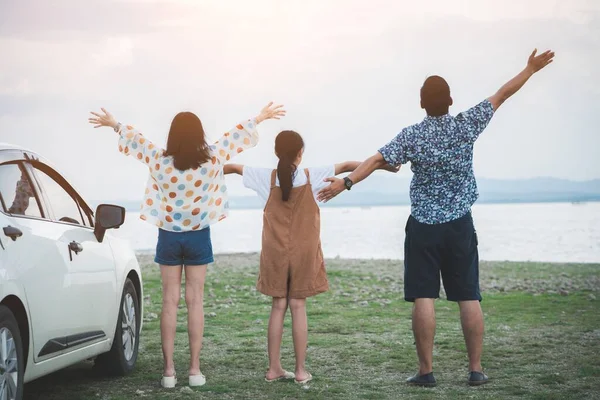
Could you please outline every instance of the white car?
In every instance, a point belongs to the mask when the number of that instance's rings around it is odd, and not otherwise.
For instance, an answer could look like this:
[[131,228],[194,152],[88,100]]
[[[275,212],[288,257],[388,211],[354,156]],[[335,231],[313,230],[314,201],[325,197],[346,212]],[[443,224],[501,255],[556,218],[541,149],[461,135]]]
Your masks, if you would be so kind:
[[117,228],[124,223],[125,208],[113,205],[99,205],[95,213],[68,182],[45,161],[31,151],[0,143],[0,400],[22,399],[24,383],[86,359],[95,358],[96,365],[113,374],[124,375],[132,371],[137,360],[143,300],[141,272],[134,252],[128,243],[107,233],[107,229]]

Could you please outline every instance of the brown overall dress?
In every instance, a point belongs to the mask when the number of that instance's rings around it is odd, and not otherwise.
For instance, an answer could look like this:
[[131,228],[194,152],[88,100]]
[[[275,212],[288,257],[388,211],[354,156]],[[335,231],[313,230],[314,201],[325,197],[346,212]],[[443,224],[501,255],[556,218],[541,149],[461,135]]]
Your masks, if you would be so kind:
[[276,186],[276,170],[272,172],[270,194],[264,209],[261,258],[259,275],[257,285],[257,290],[264,294],[272,297],[289,298],[306,298],[327,291],[329,287],[325,267],[320,238],[320,210],[314,198],[310,181],[309,171],[305,169],[308,184],[292,188],[290,196],[287,202],[283,202],[281,188]]

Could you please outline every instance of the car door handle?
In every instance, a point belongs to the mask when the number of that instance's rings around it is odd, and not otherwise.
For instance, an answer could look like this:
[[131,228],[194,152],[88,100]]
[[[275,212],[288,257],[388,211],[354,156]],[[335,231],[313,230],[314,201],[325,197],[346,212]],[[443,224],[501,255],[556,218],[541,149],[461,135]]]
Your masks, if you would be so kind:
[[21,230],[15,227],[13,227],[9,225],[3,228],[4,234],[9,237],[14,241],[18,238],[22,236],[22,234],[23,234]]
[[72,254],[74,252],[76,255],[83,251],[83,247],[79,242],[73,241],[68,245],[69,251],[70,261],[74,260],[73,259]]
[[83,251],[83,247],[79,242],[73,241],[69,244],[69,249],[77,254],[78,253]]

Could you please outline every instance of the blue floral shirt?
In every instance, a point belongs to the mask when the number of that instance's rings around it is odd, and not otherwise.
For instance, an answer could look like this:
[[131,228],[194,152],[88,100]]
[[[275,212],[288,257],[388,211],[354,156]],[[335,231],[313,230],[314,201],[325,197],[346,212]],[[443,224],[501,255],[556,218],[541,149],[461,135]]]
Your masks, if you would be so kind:
[[414,175],[410,185],[411,215],[420,222],[428,224],[440,224],[457,219],[468,213],[478,197],[478,191],[473,169],[473,148],[475,141],[491,120],[494,112],[491,102],[487,100],[454,117],[448,114],[438,117],[427,117],[421,122],[403,129],[394,139],[379,150],[387,163],[396,166],[410,162]]

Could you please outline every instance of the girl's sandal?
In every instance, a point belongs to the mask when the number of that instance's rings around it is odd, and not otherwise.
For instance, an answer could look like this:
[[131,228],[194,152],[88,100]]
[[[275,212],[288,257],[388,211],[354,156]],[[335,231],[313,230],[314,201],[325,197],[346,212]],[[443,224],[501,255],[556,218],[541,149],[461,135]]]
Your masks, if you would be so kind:
[[163,376],[161,380],[161,386],[164,388],[173,388],[175,387],[177,383],[177,379],[175,375],[170,377]]
[[295,374],[284,370],[284,374],[276,378],[272,379],[267,379],[265,376],[265,381],[269,383],[270,383],[283,380],[288,380],[295,379]]
[[204,375],[203,374],[200,374],[196,375],[190,375],[189,378],[189,386],[192,387],[202,386],[206,384],[206,379]]
[[313,379],[312,375],[309,373],[308,372],[308,377],[305,379],[301,381],[299,381],[295,379],[294,380],[296,384],[305,384],[309,382]]

